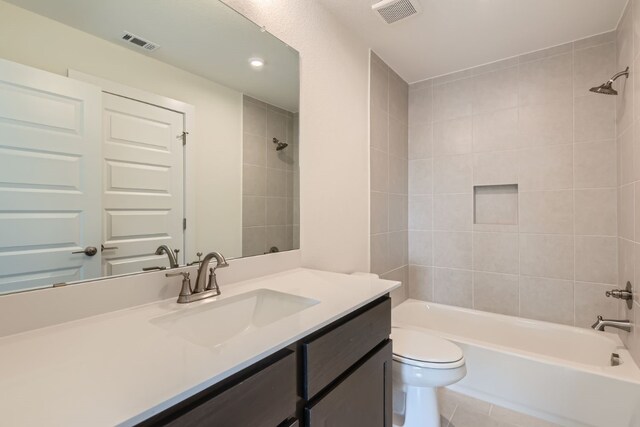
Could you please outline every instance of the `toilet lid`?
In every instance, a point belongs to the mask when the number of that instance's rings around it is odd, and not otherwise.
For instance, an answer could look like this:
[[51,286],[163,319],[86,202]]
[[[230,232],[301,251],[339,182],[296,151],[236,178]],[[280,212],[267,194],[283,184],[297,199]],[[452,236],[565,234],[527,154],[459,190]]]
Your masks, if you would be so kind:
[[431,334],[421,331],[399,328],[392,328],[391,338],[393,342],[393,353],[396,358],[405,363],[422,365],[423,364],[445,364],[449,365],[454,364],[458,367],[463,361],[463,352],[458,346],[449,341]]

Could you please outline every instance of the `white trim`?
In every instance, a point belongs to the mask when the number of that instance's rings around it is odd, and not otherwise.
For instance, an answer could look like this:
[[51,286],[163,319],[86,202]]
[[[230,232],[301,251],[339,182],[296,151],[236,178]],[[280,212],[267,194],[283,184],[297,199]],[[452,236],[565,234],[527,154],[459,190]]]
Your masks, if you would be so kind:
[[[195,110],[195,106],[174,99],[159,95],[115,82],[95,76],[71,69],[68,69],[68,77],[77,80],[83,81],[101,87],[103,91],[109,93],[139,101],[174,111],[185,114],[189,113],[193,116]],[[194,122],[192,117],[186,120],[185,129],[191,133]]]
[[194,146],[197,142],[197,136],[195,130],[195,107],[190,104],[125,85],[102,78],[68,68],[68,78],[90,83],[101,88],[103,92],[119,96],[153,105],[183,114],[184,120],[184,131],[188,132],[187,143],[184,152],[184,216],[187,220],[187,228],[184,232],[184,248],[182,248],[185,263],[195,256],[195,247],[196,237],[195,228],[196,196],[195,192],[196,184],[196,175],[195,168],[187,168],[186,165],[195,165],[196,156]]

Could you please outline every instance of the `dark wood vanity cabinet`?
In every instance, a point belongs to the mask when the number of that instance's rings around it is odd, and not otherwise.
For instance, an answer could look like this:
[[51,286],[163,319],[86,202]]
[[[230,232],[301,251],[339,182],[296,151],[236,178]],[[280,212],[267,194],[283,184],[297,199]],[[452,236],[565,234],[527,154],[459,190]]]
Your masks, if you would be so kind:
[[310,427],[331,426],[392,426],[391,391],[391,342],[387,341],[363,361],[359,362],[355,368],[341,381],[333,388],[325,394],[311,402],[305,408],[305,415],[306,425]]
[[302,395],[305,401],[304,418],[306,427],[337,426],[391,426],[392,409],[391,404],[391,363],[392,357],[390,336],[391,328],[391,302],[389,298],[384,298],[339,322],[321,330],[304,340],[301,346],[303,366],[303,390]]
[[391,302],[388,296],[379,299],[310,335],[269,357],[140,424],[144,426],[197,427],[203,426],[222,427],[305,427],[343,426],[392,427],[392,412],[391,401],[392,391],[391,374],[392,352],[389,337],[391,329]]
[[236,427],[243,426],[270,427],[295,425],[287,422],[295,417],[298,399],[297,368],[297,360],[295,351],[285,349],[225,380],[141,423],[142,426],[199,427],[209,426],[222,427]]

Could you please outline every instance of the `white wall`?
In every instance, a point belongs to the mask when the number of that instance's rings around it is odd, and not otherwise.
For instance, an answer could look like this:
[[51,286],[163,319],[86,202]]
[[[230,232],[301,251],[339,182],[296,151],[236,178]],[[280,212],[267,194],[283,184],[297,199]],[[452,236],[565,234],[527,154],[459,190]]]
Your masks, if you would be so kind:
[[304,266],[342,272],[369,271],[368,176],[368,46],[341,24],[317,2],[294,0],[225,0],[225,2],[300,52],[301,60],[300,144],[301,232],[302,261]]
[[[217,250],[229,257],[241,256],[241,184],[242,146],[241,133],[242,95],[238,92],[146,56],[14,6],[0,0],[0,15],[2,19],[0,30],[0,57],[62,75],[67,75],[67,70],[72,69],[182,101],[194,105],[196,110],[194,139],[189,140],[197,145],[197,180],[198,208],[196,224],[200,241],[196,243],[197,249],[203,251]],[[190,260],[194,254],[187,254]]]

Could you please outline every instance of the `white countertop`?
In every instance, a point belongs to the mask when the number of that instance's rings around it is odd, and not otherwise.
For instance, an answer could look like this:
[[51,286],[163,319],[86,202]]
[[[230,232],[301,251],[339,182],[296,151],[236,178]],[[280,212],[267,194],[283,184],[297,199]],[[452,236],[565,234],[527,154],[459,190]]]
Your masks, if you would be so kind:
[[[0,424],[10,426],[94,426],[133,425],[197,393],[398,287],[400,283],[363,276],[356,276],[305,269],[297,269],[223,287],[221,297],[184,305],[175,303],[175,298],[0,338]],[[206,347],[195,344],[150,322],[159,316],[190,309],[249,291],[262,288],[269,289],[314,299],[320,303],[262,328],[260,334],[234,338],[214,347]],[[224,328],[228,325],[202,324],[202,328]]]

